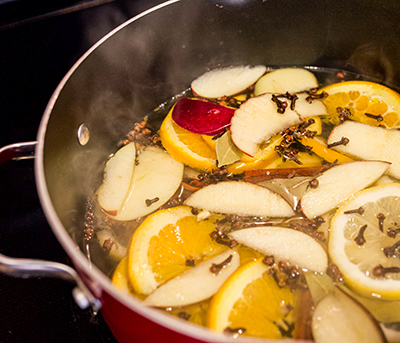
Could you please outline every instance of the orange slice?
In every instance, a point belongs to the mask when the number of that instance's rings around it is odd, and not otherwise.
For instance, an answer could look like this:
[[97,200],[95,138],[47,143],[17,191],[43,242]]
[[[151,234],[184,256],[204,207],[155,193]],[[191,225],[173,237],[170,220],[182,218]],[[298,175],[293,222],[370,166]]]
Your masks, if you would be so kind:
[[187,165],[193,168],[205,171],[209,171],[217,169],[216,162],[217,158],[215,150],[210,147],[200,134],[191,133],[175,124],[172,118],[172,108],[170,112],[164,120],[160,128],[159,134],[163,145],[170,155],[178,161]]
[[195,265],[202,261],[210,258],[225,251],[227,247],[217,243],[210,237],[210,233],[215,230],[214,218],[209,216],[208,220],[198,220],[196,216],[191,213],[191,208],[186,206],[178,206],[173,208],[159,210],[146,218],[132,236],[128,253],[128,268],[129,280],[136,293],[148,295],[165,282],[181,274],[190,267],[189,261]]
[[[320,90],[320,92],[324,91],[328,93],[328,97],[324,101],[332,123],[337,124],[339,123],[337,108],[349,109],[351,113],[349,119],[374,126],[381,125],[388,128],[398,128],[400,125],[400,120],[399,116],[400,110],[400,94],[389,88],[380,84],[367,81],[347,81],[330,85]],[[382,120],[380,118],[375,116],[381,116]]]
[[289,287],[280,288],[274,279],[269,273],[269,267],[262,262],[263,257],[255,261],[251,261],[238,269],[231,275],[215,295],[211,302],[208,314],[207,322],[207,326],[211,329],[217,332],[227,332],[244,331],[244,335],[249,335],[255,337],[274,339],[281,339],[283,331],[289,328],[294,321],[294,311],[290,310],[296,301],[296,293],[290,291]]

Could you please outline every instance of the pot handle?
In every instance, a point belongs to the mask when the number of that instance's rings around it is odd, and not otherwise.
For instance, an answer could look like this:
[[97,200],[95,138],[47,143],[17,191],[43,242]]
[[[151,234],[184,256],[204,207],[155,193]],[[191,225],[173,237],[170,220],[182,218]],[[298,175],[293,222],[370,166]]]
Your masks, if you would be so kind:
[[[95,298],[80,278],[76,271],[72,268],[64,264],[40,260],[17,258],[10,258],[0,253],[0,272],[11,276],[24,278],[37,277],[51,277],[60,278],[67,281],[72,282],[75,286],[71,292],[76,303],[81,309],[85,309],[91,307],[95,314],[101,307],[101,302]],[[37,142],[34,141],[30,142],[16,143],[4,147],[0,149],[0,164],[12,160],[33,159],[35,156],[35,150]]]

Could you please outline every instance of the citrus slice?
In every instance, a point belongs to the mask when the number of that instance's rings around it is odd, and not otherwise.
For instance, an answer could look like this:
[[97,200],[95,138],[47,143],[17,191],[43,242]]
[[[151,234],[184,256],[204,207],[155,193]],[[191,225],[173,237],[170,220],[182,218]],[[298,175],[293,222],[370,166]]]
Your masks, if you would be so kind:
[[263,144],[259,149],[254,157],[248,156],[250,155],[243,154],[239,161],[236,162],[227,166],[228,171],[234,174],[239,174],[247,170],[261,169],[266,167],[279,157],[278,153],[274,148],[281,143],[283,139],[280,134],[271,138],[267,144]]
[[210,258],[226,250],[226,246],[220,245],[210,238],[210,233],[216,229],[213,218],[209,216],[208,220],[198,221],[196,216],[191,213],[191,208],[186,206],[179,206],[172,208],[160,210],[147,217],[132,236],[128,254],[128,269],[129,279],[135,291],[140,294],[150,294],[161,284],[181,274],[188,269],[202,261]]
[[357,193],[347,200],[338,210],[331,221],[329,244],[329,253],[333,262],[338,266],[343,275],[348,286],[357,292],[365,296],[371,296],[383,299],[400,299],[400,235],[396,237],[397,231],[400,224],[400,183],[388,183],[363,190]]
[[348,81],[330,85],[320,90],[320,92],[325,91],[328,95],[324,102],[331,120],[334,124],[339,123],[337,108],[349,109],[351,113],[349,119],[374,126],[382,125],[388,128],[398,128],[400,125],[400,120],[399,116],[400,110],[400,94],[389,88],[380,84],[366,81]]
[[208,313],[207,326],[214,331],[222,333],[223,332],[232,334],[236,332],[255,337],[259,337],[273,339],[279,339],[283,337],[282,333],[286,331],[290,337],[291,326],[294,322],[294,313],[292,309],[296,300],[296,293],[291,292],[289,287],[280,288],[272,276],[268,272],[270,268],[262,262],[263,258],[259,258],[246,264],[241,267],[229,277],[212,299]]
[[128,265],[128,260],[127,256],[124,256],[118,264],[112,275],[112,279],[111,277],[112,282],[119,290],[125,294],[129,294],[130,293],[130,289],[128,275],[127,271]]
[[351,162],[353,159],[334,150],[327,147],[326,142],[321,139],[317,137],[311,138],[306,137],[302,137],[301,142],[304,146],[310,147],[312,152],[326,161],[330,163],[335,163],[339,164],[347,162]]
[[173,122],[172,115],[172,109],[164,120],[160,128],[159,133],[161,141],[164,147],[172,157],[173,157],[178,161],[187,165],[193,168],[209,171],[217,168],[216,163],[217,157],[214,149],[209,146],[202,137],[202,135],[190,132],[180,127]]

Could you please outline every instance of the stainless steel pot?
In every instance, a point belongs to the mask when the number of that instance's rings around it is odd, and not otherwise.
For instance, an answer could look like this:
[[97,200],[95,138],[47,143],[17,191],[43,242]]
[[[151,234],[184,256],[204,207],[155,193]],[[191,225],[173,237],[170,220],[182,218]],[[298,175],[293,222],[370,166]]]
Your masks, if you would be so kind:
[[102,312],[116,338],[122,342],[228,342],[229,338],[217,336],[204,329],[180,322],[119,293],[104,273],[100,262],[90,263],[82,250],[83,224],[86,198],[99,183],[103,164],[117,142],[133,124],[152,109],[188,87],[193,79],[207,70],[215,67],[244,64],[264,64],[270,66],[303,66],[344,69],[371,77],[391,87],[400,86],[400,2],[396,0],[381,2],[370,0],[337,1],[319,0],[180,0],[173,0],[162,4],[128,21],[105,37],[84,55],[67,74],[56,89],[44,113],[36,142],[19,144],[3,148],[0,152],[0,161],[29,156],[35,147],[35,172],[38,191],[44,212],[55,234],[75,265],[76,271],[59,265],[33,264],[1,256],[0,268],[2,272],[26,276],[33,270],[38,273],[54,270],[77,283],[75,297],[82,307],[91,305],[96,312],[102,306]]

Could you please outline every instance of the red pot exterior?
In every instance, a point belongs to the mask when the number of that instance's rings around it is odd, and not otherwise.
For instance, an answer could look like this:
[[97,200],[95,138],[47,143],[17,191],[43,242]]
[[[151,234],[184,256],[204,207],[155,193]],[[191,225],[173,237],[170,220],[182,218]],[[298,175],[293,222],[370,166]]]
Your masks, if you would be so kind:
[[123,343],[153,343],[157,342],[168,343],[200,343],[205,342],[188,337],[159,325],[148,319],[134,312],[130,309],[107,293],[104,293],[102,299],[103,307],[101,312],[118,342]]

